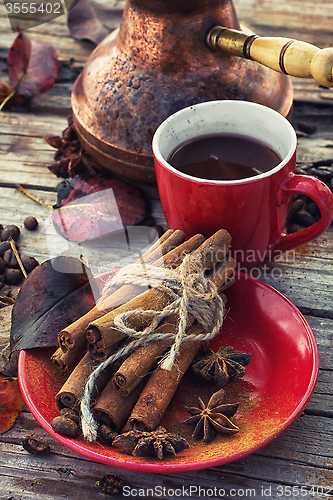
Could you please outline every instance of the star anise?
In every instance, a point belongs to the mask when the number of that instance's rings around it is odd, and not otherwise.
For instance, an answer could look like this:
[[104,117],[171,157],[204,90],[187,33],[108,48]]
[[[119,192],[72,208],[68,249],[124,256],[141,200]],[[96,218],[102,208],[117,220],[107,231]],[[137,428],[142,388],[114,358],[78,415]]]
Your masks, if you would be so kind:
[[233,380],[244,376],[246,372],[245,366],[249,364],[252,358],[252,354],[250,353],[235,351],[232,346],[227,346],[229,347],[221,348],[216,352],[215,352],[210,349],[204,351],[201,358],[193,363],[192,368],[197,377],[206,381],[213,382],[220,387],[224,386],[229,380]]
[[58,177],[67,178],[74,177],[75,175],[84,174],[93,175],[99,172],[100,168],[88,155],[82,148],[82,147],[77,136],[75,126],[74,127],[72,116],[67,117],[68,125],[64,130],[61,137],[50,134],[46,134],[43,136],[45,141],[52,147],[56,148],[54,155],[55,162],[47,168]]
[[186,411],[192,415],[182,423],[187,424],[196,424],[192,437],[199,439],[203,439],[204,442],[210,442],[216,435],[218,433],[226,435],[231,435],[239,432],[239,429],[230,419],[237,411],[239,403],[229,404],[225,404],[225,393],[222,388],[211,396],[206,406],[200,397],[198,397],[199,405],[198,407],[189,407],[185,406]]
[[161,460],[167,455],[175,456],[179,452],[189,447],[189,445],[185,438],[179,435],[168,433],[164,427],[159,427],[154,431],[149,432],[147,431],[132,430],[117,436],[112,445],[124,453],[138,457],[149,456],[155,456]]

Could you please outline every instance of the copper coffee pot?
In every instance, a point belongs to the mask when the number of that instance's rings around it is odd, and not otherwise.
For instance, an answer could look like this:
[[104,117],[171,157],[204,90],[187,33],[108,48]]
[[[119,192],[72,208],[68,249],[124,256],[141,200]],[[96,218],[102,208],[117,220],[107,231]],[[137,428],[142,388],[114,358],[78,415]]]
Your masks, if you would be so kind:
[[[240,32],[240,27],[232,0],[127,0],[120,28],[109,35],[98,45],[89,58],[82,73],[75,83],[72,94],[72,105],[74,120],[83,148],[104,168],[129,180],[150,184],[156,183],[151,146],[152,137],[157,127],[166,117],[184,107],[204,101],[226,99],[248,100],[266,105],[286,116],[292,105],[293,94],[291,81],[287,74],[306,77],[312,76],[328,87],[332,81],[333,49],[320,50],[312,45],[287,39],[261,38]],[[311,62],[316,56],[317,62],[311,67]],[[325,66],[327,77],[323,77]],[[329,51],[323,58],[322,52]]]

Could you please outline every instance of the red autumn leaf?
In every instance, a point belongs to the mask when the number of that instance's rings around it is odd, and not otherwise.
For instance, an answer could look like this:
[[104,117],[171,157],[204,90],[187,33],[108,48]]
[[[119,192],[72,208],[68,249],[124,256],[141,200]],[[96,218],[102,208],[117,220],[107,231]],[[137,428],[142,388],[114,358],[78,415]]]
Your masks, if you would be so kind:
[[123,227],[115,199],[112,190],[105,190],[81,198],[69,203],[53,212],[52,219],[58,231],[67,239],[71,241],[81,242],[109,235],[115,231],[123,230]]
[[0,375],[0,434],[3,434],[9,430],[14,424],[17,418],[21,412],[25,404],[19,388],[18,378],[7,377],[1,374]]
[[10,49],[7,56],[8,74],[14,87],[23,79],[17,94],[30,98],[48,91],[53,85],[58,73],[58,68],[57,55],[55,49],[50,43],[40,40],[31,40],[24,32],[20,32]]
[[81,242],[110,235],[112,232],[122,230],[124,226],[136,225],[147,215],[146,202],[141,191],[130,184],[117,179],[104,179],[94,178],[87,181],[80,179],[74,179],[74,188],[71,188],[73,180],[60,183],[61,187],[65,190],[65,196],[60,199],[58,191],[58,204],[62,206],[53,212],[52,219],[58,231],[67,239],[74,242]]

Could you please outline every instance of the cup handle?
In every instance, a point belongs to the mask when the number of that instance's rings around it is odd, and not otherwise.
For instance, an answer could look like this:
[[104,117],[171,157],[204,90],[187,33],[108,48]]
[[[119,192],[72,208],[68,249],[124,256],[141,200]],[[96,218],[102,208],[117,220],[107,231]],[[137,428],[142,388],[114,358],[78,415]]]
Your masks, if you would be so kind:
[[309,227],[291,234],[287,234],[282,231],[275,245],[273,243],[273,256],[276,257],[278,253],[293,249],[306,243],[314,239],[323,233],[330,225],[333,219],[333,194],[329,188],[321,181],[313,177],[290,173],[288,177],[282,184],[277,199],[277,206],[286,203],[294,194],[302,194],[307,196],[313,200],[317,205],[321,214],[321,219]]

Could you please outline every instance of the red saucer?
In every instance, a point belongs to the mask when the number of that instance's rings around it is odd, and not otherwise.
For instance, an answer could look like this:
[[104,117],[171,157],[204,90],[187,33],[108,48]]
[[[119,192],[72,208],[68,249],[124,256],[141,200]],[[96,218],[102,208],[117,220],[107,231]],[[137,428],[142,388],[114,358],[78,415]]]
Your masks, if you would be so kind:
[[47,432],[67,447],[92,460],[121,468],[150,472],[163,473],[210,468],[243,458],[271,442],[289,428],[301,414],[313,393],[317,380],[319,365],[317,345],[312,331],[300,311],[286,298],[267,284],[238,272],[235,283],[226,291],[228,312],[221,330],[210,346],[215,350],[222,346],[232,345],[235,350],[250,352],[254,355],[243,379],[228,383],[225,387],[228,402],[240,401],[239,410],[235,416],[240,432],[232,436],[219,436],[209,444],[193,440],[190,436],[193,429],[181,423],[188,415],[182,405],[195,405],[199,394],[207,403],[209,395],[217,389],[196,380],[189,374],[185,375],[161,423],[166,428],[180,433],[190,441],[191,447],[172,458],[161,461],[151,458],[137,458],[119,453],[116,449],[97,442],[91,443],[85,441],[81,436],[76,439],[71,439],[54,432],[49,423],[58,413],[55,403],[55,396],[63,382],[50,362],[50,349],[37,349],[19,352],[19,379],[22,393],[29,408],[37,420]]

